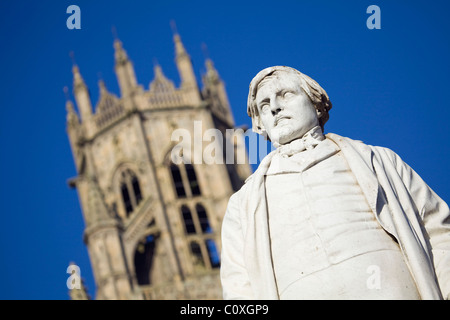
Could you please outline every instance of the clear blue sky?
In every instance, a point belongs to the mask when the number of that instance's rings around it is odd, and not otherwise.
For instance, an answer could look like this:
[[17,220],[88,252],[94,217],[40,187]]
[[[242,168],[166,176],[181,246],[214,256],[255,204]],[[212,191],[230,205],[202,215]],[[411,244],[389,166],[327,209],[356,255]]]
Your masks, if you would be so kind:
[[[448,165],[450,153],[448,124],[450,115],[448,96],[450,65],[450,6],[448,1],[301,1],[113,1],[18,1],[0,1],[0,95],[1,99],[0,116],[0,197],[2,228],[0,235],[0,299],[67,299],[66,268],[71,260],[77,263],[90,291],[94,293],[94,284],[87,252],[82,240],[84,226],[76,192],[67,187],[66,180],[76,175],[65,127],[65,99],[62,88],[72,85],[70,51],[74,50],[76,61],[91,91],[93,103],[97,102],[99,72],[110,90],[118,94],[118,86],[113,70],[114,65],[111,26],[116,26],[117,32],[135,66],[138,80],[146,89],[153,78],[153,62],[155,57],[168,77],[179,83],[175,65],[170,19],[174,19],[185,46],[191,55],[198,78],[205,64],[201,44],[206,43],[209,54],[225,82],[237,124],[251,124],[245,112],[248,86],[253,76],[261,69],[273,65],[286,65],[294,67],[314,78],[326,89],[334,105],[325,130],[393,149],[446,201],[450,200]],[[81,30],[68,30],[66,26],[66,7],[75,3],[81,7]],[[381,30],[368,30],[366,7],[376,3],[381,9]]]

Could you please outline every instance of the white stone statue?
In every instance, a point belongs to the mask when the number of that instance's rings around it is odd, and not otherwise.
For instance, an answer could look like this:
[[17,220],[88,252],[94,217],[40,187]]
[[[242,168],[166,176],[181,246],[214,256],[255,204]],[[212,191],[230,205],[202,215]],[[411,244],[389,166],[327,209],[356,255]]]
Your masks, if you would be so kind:
[[397,154],[386,148],[372,146],[331,133],[323,135],[323,128],[332,105],[326,92],[311,78],[292,68],[276,66],[261,70],[251,82],[248,101],[248,114],[252,118],[253,130],[268,137],[276,148],[262,160],[254,174],[248,178],[244,186],[230,198],[222,229],[222,246],[221,279],[225,299],[450,299],[450,211],[447,205]]

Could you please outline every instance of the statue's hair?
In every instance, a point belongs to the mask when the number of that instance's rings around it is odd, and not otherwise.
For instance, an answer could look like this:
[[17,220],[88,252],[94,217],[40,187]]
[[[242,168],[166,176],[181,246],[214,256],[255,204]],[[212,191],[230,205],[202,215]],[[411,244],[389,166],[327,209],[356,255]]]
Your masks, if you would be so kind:
[[326,92],[315,80],[293,68],[285,66],[274,66],[262,70],[254,77],[250,84],[247,107],[247,112],[252,120],[252,128],[255,133],[263,134],[265,130],[260,118],[256,103],[256,96],[258,89],[264,85],[265,79],[269,79],[283,72],[293,74],[297,76],[299,80],[301,89],[305,92],[312,102],[316,109],[316,110],[320,112],[319,123],[323,131],[325,123],[328,121],[329,117],[328,111],[333,107]]

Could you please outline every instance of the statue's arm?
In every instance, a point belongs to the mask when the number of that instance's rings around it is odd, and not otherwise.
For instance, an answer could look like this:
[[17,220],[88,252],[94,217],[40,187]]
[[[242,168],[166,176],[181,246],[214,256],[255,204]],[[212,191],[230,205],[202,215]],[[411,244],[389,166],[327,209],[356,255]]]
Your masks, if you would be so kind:
[[436,274],[443,297],[450,300],[450,211],[448,205],[425,183],[421,177],[396,154],[391,151],[391,156],[396,168],[416,205],[419,214],[429,238],[433,256],[433,260]]
[[224,299],[254,299],[254,298],[244,261],[244,237],[239,212],[238,194],[234,194],[229,201],[227,209],[222,226],[222,239],[221,262],[221,279]]

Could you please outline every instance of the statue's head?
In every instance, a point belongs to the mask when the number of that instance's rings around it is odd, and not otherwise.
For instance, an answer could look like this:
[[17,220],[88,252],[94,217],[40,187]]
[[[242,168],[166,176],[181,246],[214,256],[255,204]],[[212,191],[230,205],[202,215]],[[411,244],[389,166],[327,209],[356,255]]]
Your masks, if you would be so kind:
[[247,112],[252,119],[253,131],[267,136],[273,143],[280,144],[286,144],[293,140],[301,137],[315,126],[320,125],[323,131],[325,123],[329,118],[328,111],[331,109],[332,105],[325,90],[315,81],[306,75],[293,68],[282,66],[274,66],[262,70],[254,77],[250,84]]

